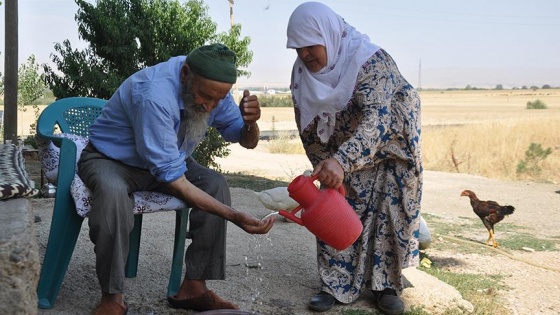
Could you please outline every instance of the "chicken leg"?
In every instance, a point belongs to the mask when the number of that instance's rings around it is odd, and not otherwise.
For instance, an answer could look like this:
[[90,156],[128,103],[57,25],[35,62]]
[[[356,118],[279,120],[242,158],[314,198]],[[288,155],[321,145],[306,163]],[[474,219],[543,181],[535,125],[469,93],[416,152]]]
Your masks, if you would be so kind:
[[[488,245],[492,245],[495,248],[499,247],[498,246],[498,244],[496,240],[495,239],[494,233],[493,229],[489,229],[489,237],[486,244]],[[490,241],[492,241],[492,244],[490,244]]]

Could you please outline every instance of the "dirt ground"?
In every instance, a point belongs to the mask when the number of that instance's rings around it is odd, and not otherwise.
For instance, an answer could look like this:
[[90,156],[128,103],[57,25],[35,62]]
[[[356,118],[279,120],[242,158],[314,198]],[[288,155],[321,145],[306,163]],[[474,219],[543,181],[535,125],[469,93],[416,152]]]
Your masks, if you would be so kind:
[[[262,314],[313,314],[306,309],[307,300],[319,287],[316,271],[314,238],[306,229],[296,224],[279,220],[268,235],[255,236],[247,234],[231,223],[228,228],[227,281],[209,281],[209,287],[225,298],[233,301],[245,310]],[[560,236],[560,185],[502,181],[468,175],[426,171],[424,175],[425,184],[423,193],[422,212],[440,217],[454,224],[465,218],[475,217],[467,198],[458,196],[463,189],[474,190],[481,199],[491,199],[516,206],[516,212],[503,221],[523,227],[534,236],[558,240]],[[560,314],[560,298],[560,251],[532,252],[518,251],[512,252],[514,259],[481,246],[480,253],[474,254],[428,249],[428,254],[438,265],[451,271],[489,275],[503,275],[503,285],[498,289],[502,303],[514,314]],[[126,298],[130,306],[129,314],[195,314],[191,312],[169,309],[165,296],[171,262],[174,222],[174,213],[145,215],[140,252],[138,277],[126,281]],[[93,249],[87,235],[87,220],[83,227],[55,307],[50,310],[39,310],[39,314],[89,314],[97,302],[100,295],[95,274]],[[223,171],[242,172],[263,176],[292,178],[310,167],[304,156],[271,155],[260,149],[244,150],[234,145],[230,156],[220,161]],[[253,191],[232,187],[233,206],[261,218],[270,212],[260,204]],[[53,199],[33,199],[35,213],[43,219],[37,225],[41,254],[43,256],[48,236]],[[369,296],[365,296],[349,306],[338,305],[325,314],[338,314],[349,309],[374,310]],[[488,236],[481,224],[481,233],[471,236],[475,240],[484,242]],[[452,240],[437,237],[437,231],[431,230],[435,242],[452,242]],[[498,240],[509,232],[496,227],[496,236]]]

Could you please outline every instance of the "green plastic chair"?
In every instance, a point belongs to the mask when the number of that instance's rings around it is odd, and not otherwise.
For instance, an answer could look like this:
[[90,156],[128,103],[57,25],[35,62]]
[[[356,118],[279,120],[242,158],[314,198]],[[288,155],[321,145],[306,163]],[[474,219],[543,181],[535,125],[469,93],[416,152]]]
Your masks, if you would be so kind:
[[[76,157],[77,149],[76,145],[72,140],[53,135],[56,126],[61,133],[68,133],[88,137],[89,127],[100,114],[106,100],[82,97],[72,97],[58,100],[46,107],[41,114],[37,123],[37,134],[40,138],[51,141],[60,148],[57,187],[51,225],[37,290],[39,308],[46,309],[53,308],[60,289],[80,232],[83,218],[77,214],[75,205],[70,192],[70,187],[76,173]],[[181,283],[186,234],[188,230],[188,219],[190,208],[176,210],[176,219],[174,245],[172,264],[167,295],[175,295]],[[130,236],[129,252],[125,272],[125,276],[129,278],[136,277],[137,271],[142,221],[142,214],[136,214],[135,219],[135,224]]]

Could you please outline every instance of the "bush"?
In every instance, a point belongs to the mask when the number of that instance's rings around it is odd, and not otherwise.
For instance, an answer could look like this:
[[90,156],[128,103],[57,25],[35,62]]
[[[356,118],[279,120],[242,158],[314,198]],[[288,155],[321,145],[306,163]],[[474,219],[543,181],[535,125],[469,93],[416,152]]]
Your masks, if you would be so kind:
[[227,146],[228,143],[223,139],[217,130],[212,127],[211,126],[208,130],[206,138],[199,144],[193,154],[193,158],[201,165],[215,170],[220,172],[221,170],[220,165],[215,162],[215,158],[219,158],[226,157],[230,154],[230,150]]
[[544,102],[538,99],[534,102],[528,101],[526,105],[526,109],[547,109],[548,107]]
[[520,161],[517,166],[517,174],[526,173],[536,176],[541,173],[541,169],[539,163],[547,158],[552,152],[552,148],[543,149],[542,145],[535,143],[531,143],[528,149],[525,153],[525,159]]
[[290,95],[260,95],[258,99],[261,107],[293,107],[292,99]]

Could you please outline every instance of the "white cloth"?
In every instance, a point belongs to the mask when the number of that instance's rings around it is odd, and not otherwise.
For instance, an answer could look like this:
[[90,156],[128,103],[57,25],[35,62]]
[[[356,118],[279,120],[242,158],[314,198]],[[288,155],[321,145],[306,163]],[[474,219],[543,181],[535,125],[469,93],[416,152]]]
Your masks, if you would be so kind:
[[[173,196],[158,192],[152,191],[137,191],[133,193],[135,203],[133,210],[133,214],[138,214],[185,209],[187,207],[183,201]],[[60,149],[52,143],[52,141],[37,137],[39,156],[44,174],[50,183],[57,183],[57,179]],[[87,217],[91,209],[92,199],[91,191],[87,188],[76,172],[70,188],[71,195],[74,201],[77,213],[82,217]],[[82,151],[89,142],[88,138],[72,134],[64,133],[54,135],[72,140],[76,146],[76,162],[78,162]],[[77,172],[77,164],[75,169]]]
[[345,108],[351,98],[359,69],[380,48],[371,42],[368,36],[359,32],[331,9],[322,3],[314,2],[308,2],[302,4],[295,9],[289,20],[287,32],[287,48],[299,48],[317,45],[321,45],[326,48],[327,56],[327,65],[315,74],[309,71],[301,59],[297,58],[293,66],[291,88],[296,107],[300,110],[300,123],[302,132],[318,115],[320,119],[317,130],[318,135],[322,142],[326,143],[333,132],[336,120],[336,113]]

